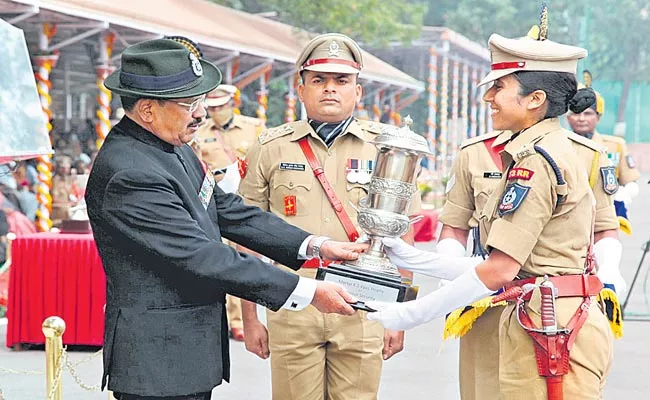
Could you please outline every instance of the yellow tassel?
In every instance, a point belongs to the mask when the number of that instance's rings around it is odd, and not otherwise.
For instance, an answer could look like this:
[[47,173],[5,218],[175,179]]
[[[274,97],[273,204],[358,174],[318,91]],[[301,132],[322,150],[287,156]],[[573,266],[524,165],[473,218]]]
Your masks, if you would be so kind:
[[617,295],[613,290],[608,288],[602,289],[597,298],[600,303],[604,305],[604,311],[608,320],[613,333],[616,339],[623,337],[623,324],[621,307]]
[[618,216],[619,226],[620,230],[628,235],[632,235],[632,227],[630,221],[625,218],[621,216]]
[[446,319],[443,334],[443,341],[451,337],[455,338],[459,338],[466,334],[472,327],[474,322],[490,307],[505,306],[507,303],[503,301],[496,304],[491,303],[494,296],[490,296],[473,303],[473,304],[462,309],[458,309],[449,314]]

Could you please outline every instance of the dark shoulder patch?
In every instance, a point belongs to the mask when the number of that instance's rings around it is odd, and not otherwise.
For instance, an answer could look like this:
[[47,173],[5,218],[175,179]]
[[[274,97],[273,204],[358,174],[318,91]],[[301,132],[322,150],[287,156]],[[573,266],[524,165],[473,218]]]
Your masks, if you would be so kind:
[[530,186],[525,186],[518,183],[514,183],[506,186],[505,191],[502,197],[498,207],[498,215],[502,217],[502,216],[513,213],[520,207],[527,195],[530,190]]
[[608,194],[611,195],[615,194],[618,191],[619,185],[616,175],[615,166],[608,166],[606,167],[601,167],[600,170],[602,178],[603,184],[603,191]]

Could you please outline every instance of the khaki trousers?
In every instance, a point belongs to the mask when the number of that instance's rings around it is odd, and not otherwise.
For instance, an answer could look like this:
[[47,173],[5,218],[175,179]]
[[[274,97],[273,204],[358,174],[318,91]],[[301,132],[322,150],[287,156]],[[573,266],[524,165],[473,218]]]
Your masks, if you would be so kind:
[[459,375],[461,400],[493,400],[498,399],[499,393],[499,329],[500,319],[504,306],[490,307],[475,321],[472,327],[460,340],[459,363]]
[[[606,319],[593,297],[588,318],[579,332],[570,354],[570,365],[568,374],[563,376],[563,391],[565,399],[578,400],[593,400],[602,399],[605,380],[610,368],[613,352],[613,335]],[[507,306],[502,314],[499,335],[500,356],[499,360],[500,400],[547,400],[546,380],[539,376],[537,371],[533,340],[518,323],[514,304]],[[582,302],[582,298],[559,298],[556,302],[558,325],[564,327]],[[527,306],[528,313],[536,326],[540,326],[540,309],[539,292],[536,291]]]
[[[381,375],[383,340],[384,329],[379,323],[366,320],[361,311],[349,316],[334,314],[323,314],[311,305],[300,311],[280,310],[276,312],[267,312],[272,380],[272,400],[376,400]],[[302,276],[314,278],[317,269],[301,269],[298,273]]]
[[241,304],[241,300],[238,298],[230,295],[226,295],[226,309],[228,321],[229,329],[231,330],[235,328],[243,329],[243,324]]

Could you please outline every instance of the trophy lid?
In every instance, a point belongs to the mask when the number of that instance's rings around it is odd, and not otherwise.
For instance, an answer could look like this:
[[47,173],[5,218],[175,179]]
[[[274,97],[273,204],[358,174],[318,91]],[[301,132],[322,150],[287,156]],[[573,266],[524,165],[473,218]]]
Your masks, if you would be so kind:
[[404,124],[402,127],[382,126],[382,131],[380,135],[378,135],[372,143],[378,146],[383,146],[403,149],[409,151],[425,154],[432,154],[429,148],[426,138],[412,131],[410,127],[413,121],[409,115],[404,118]]

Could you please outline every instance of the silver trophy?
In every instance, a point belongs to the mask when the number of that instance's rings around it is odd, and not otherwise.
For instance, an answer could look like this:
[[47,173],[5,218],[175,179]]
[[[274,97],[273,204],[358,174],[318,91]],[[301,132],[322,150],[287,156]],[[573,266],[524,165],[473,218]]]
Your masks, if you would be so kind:
[[431,154],[426,139],[410,130],[412,119],[407,116],[402,127],[384,126],[380,135],[372,142],[378,149],[373,173],[369,185],[368,195],[359,204],[357,219],[358,224],[369,237],[369,250],[360,256],[356,262],[341,264],[331,264],[318,270],[317,279],[339,283],[360,301],[352,306],[361,310],[373,311],[363,303],[367,301],[400,302],[416,299],[418,287],[412,286],[411,278],[402,277],[396,267],[385,254],[381,240],[384,237],[399,237],[405,234],[409,229],[411,221],[407,215],[412,197],[417,190],[415,183],[416,175],[422,157]]

